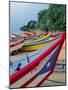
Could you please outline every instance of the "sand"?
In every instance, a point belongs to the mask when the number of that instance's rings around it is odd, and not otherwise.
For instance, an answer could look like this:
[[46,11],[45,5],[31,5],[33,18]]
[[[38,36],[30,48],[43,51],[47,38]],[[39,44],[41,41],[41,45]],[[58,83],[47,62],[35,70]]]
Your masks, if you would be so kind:
[[54,73],[50,76],[49,77],[46,81],[43,82],[41,86],[50,86],[61,85],[65,85],[66,82],[65,79],[66,81],[65,77],[65,73],[64,72],[60,73],[61,72],[57,73],[59,72],[52,72]]

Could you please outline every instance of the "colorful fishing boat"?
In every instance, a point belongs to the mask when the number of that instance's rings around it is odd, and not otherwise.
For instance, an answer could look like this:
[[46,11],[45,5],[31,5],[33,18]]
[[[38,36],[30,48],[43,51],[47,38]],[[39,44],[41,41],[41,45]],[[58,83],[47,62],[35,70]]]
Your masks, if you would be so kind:
[[38,35],[36,32],[23,32],[20,36],[24,38],[26,40],[32,39]]
[[55,38],[49,37],[49,33],[47,36],[43,37],[44,38],[38,41],[34,42],[32,42],[24,43],[23,47],[18,51],[33,51],[41,48],[50,44],[51,45],[54,41],[60,37],[60,35],[56,36]]
[[57,37],[57,36],[61,35],[61,33],[57,33],[55,34],[51,34],[50,37],[53,38]]
[[43,34],[41,34],[31,40],[25,41],[24,44],[30,44],[35,43],[46,39],[50,36],[50,32],[49,34],[45,33]]
[[[32,57],[31,60],[28,54],[24,59],[23,59],[13,62],[12,63],[10,66],[10,88],[17,88],[32,87],[37,87],[41,85],[53,72],[56,64],[57,60],[59,54],[63,43],[65,39],[66,33],[64,33],[66,32],[62,33],[59,39],[58,39],[53,43],[51,44],[53,45],[47,45],[47,47],[43,47],[43,48],[39,50],[39,54],[38,52],[34,52],[33,54],[35,57],[34,59],[32,55]],[[38,56],[35,56],[36,55]]]
[[14,35],[10,35],[10,53],[19,49],[23,46],[24,38],[23,38],[18,35],[12,34]]

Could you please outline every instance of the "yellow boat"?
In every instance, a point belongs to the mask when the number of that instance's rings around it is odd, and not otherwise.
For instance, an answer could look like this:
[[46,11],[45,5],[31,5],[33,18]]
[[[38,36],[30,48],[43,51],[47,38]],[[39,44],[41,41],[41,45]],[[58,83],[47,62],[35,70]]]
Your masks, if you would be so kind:
[[51,35],[51,33],[47,34],[42,34],[35,39],[29,41],[25,41],[24,44],[30,44],[41,41],[45,39]]
[[50,45],[54,42],[59,39],[57,36],[56,38],[48,40],[40,41],[42,42],[37,42],[30,44],[24,44],[22,48],[18,49],[21,51],[33,51],[41,48],[50,44]]

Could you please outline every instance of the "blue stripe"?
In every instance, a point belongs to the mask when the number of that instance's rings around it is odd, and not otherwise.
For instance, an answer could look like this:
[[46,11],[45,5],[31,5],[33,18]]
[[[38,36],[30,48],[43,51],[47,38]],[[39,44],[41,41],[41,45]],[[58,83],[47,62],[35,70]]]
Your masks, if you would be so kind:
[[[36,75],[37,76],[45,73],[51,70],[52,70],[52,65],[53,67],[56,57],[56,56],[58,53],[59,47],[57,47],[57,48],[50,58],[44,66]],[[48,65],[49,63],[49,67]]]

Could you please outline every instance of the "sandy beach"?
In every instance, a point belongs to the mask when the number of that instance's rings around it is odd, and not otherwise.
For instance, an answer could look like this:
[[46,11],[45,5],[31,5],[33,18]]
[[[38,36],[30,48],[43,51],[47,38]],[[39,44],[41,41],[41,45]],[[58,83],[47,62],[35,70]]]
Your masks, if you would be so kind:
[[53,86],[58,85],[56,86],[61,85],[65,85],[66,81],[65,80],[65,72],[59,73],[61,72],[57,73],[59,72],[52,72],[54,73],[50,76],[49,77],[46,81],[43,82],[41,86]]

